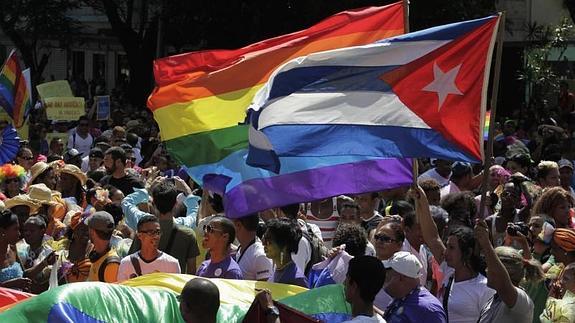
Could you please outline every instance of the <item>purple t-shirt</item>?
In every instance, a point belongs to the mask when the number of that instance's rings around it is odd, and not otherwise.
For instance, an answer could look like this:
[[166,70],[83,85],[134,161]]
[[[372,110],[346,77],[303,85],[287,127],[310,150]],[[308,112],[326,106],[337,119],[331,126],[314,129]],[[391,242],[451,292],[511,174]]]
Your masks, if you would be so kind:
[[309,288],[309,284],[307,279],[305,275],[298,269],[295,263],[291,262],[287,267],[281,270],[276,269],[272,276],[270,277],[268,281],[273,282],[300,286],[302,287]]
[[203,262],[198,269],[196,274],[198,276],[210,278],[240,279],[243,279],[242,272],[239,266],[235,260],[231,256],[225,257],[225,259],[218,263],[212,263],[210,259]]
[[384,319],[389,323],[400,323],[421,322],[423,317],[425,322],[436,323],[446,323],[447,321],[446,315],[442,306],[438,299],[428,292],[425,288],[417,287],[405,297],[401,299],[396,299],[386,308]]

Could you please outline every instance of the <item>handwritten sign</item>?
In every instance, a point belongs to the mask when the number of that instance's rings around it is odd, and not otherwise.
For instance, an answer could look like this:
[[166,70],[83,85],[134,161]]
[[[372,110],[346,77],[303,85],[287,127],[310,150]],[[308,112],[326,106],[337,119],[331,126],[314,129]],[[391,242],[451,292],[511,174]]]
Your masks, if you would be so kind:
[[78,120],[79,117],[85,115],[85,101],[83,97],[53,97],[44,99],[44,103],[46,110],[48,120],[69,121],[73,121]]
[[41,98],[44,99],[58,97],[74,97],[70,86],[67,80],[60,80],[58,81],[54,81],[41,84],[36,86],[36,88]]

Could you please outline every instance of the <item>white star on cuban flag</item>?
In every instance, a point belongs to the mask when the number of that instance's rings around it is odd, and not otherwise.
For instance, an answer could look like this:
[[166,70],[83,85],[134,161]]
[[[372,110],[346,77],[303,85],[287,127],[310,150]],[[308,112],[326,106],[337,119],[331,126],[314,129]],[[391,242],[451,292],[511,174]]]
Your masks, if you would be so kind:
[[444,72],[438,65],[436,60],[433,65],[434,80],[423,88],[422,87],[422,91],[433,92],[437,93],[439,101],[438,107],[438,111],[440,111],[442,106],[446,99],[449,94],[464,95],[457,87],[455,83],[456,78],[460,68],[461,68],[461,63],[457,66],[446,72]]

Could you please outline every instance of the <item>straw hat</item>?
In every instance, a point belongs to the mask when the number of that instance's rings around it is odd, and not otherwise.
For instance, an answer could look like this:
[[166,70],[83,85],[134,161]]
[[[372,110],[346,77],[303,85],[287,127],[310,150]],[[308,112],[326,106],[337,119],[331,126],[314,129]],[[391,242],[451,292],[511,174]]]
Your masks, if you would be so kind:
[[70,164],[66,164],[60,169],[60,173],[64,173],[69,174],[76,177],[81,183],[83,185],[85,185],[87,180],[87,176],[81,171],[81,169],[74,165]]
[[20,206],[22,205],[27,206],[30,208],[30,212],[31,214],[37,211],[37,210],[40,206],[41,205],[37,202],[31,199],[28,195],[24,194],[19,194],[21,195],[18,195],[13,198],[5,200],[5,207],[7,208],[11,208],[16,206]]
[[44,204],[53,203],[52,194],[52,190],[42,183],[38,184],[35,184],[30,186],[28,190],[28,195],[30,199],[40,204]]
[[30,168],[31,177],[30,175],[29,183],[32,183],[37,177],[43,173],[49,168],[50,168],[50,164],[41,161],[36,163]]

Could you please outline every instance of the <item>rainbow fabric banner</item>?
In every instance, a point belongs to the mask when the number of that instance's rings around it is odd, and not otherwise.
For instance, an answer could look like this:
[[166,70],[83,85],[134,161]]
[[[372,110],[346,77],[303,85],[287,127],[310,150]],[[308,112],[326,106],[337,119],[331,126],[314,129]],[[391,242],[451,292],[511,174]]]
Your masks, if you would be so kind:
[[218,162],[227,156],[248,146],[248,134],[247,127],[238,125],[246,120],[246,110],[258,89],[263,86],[274,69],[286,61],[315,52],[350,46],[367,44],[404,32],[402,2],[384,6],[342,12],[330,17],[308,29],[266,40],[235,50],[213,50],[194,52],[159,59],[154,62],[154,74],[157,85],[148,101],[148,106],[153,112],[168,150],[181,164],[190,167]]
[[162,137],[170,154],[181,164],[186,166],[190,176],[203,187],[223,196],[226,216],[235,218],[274,207],[340,195],[377,191],[407,185],[411,182],[411,162],[404,160],[368,158],[353,156],[330,158],[326,157],[284,160],[282,172],[278,174],[246,165],[248,142],[248,126],[242,124],[246,119],[246,110],[252,101],[257,90],[263,86],[275,68],[291,59],[315,52],[349,46],[369,44],[404,32],[402,2],[382,7],[375,7],[339,13],[305,30],[267,40],[236,50],[215,50],[196,52],[155,60],[154,70],[157,86],[148,101],[148,105],[160,127]]
[[[75,283],[64,285],[0,309],[0,322],[16,323],[21,322],[83,322],[87,323],[116,322],[183,322],[180,312],[177,298],[186,282],[195,276],[187,275],[155,273],[139,277],[120,284],[110,284],[95,282]],[[256,289],[266,288],[270,290],[274,299],[313,317],[323,319],[329,318],[331,323],[340,322],[350,318],[351,308],[345,301],[342,285],[332,285],[309,291],[301,287],[282,284],[241,280],[209,279],[217,285],[220,292],[220,308],[218,312],[218,322],[234,323],[242,321],[255,297]]]
[[31,107],[30,90],[30,74],[29,69],[25,70],[24,71],[14,49],[10,54],[0,72],[0,105],[12,119],[16,128],[20,128],[24,123],[24,121]]

